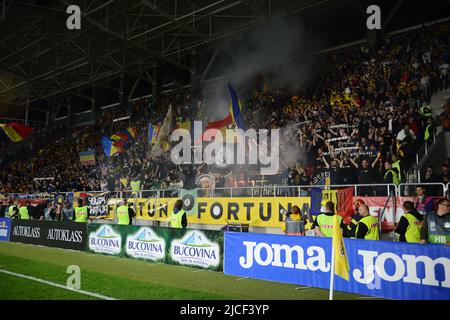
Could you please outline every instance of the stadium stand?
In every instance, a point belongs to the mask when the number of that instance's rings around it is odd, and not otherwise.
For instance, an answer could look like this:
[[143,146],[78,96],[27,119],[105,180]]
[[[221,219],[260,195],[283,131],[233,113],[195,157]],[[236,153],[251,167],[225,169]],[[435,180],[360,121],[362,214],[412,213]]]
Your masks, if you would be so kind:
[[[284,87],[276,87],[271,82],[277,71],[272,68],[264,70],[245,86],[237,88],[243,98],[245,120],[250,128],[281,128],[284,145],[279,153],[288,152],[285,146],[290,145],[302,151],[300,157],[280,168],[281,181],[273,184],[306,185],[323,183],[319,177],[329,176],[331,185],[394,183],[385,176],[387,164],[400,159],[400,182],[406,182],[406,173],[413,163],[415,150],[423,145],[428,118],[431,118],[432,130],[441,125],[447,130],[448,103],[438,118],[428,117],[423,108],[429,105],[433,95],[448,88],[449,38],[449,22],[389,37],[379,51],[373,51],[363,46],[357,46],[327,54],[314,78],[297,91]],[[2,159],[0,177],[0,193],[23,193],[63,191],[121,190],[129,188],[129,181],[134,178],[141,180],[144,189],[165,189],[195,183],[195,176],[211,172],[212,168],[197,165],[189,175],[168,160],[168,154],[156,157],[151,156],[147,135],[148,124],[162,122],[169,106],[173,106],[174,124],[179,116],[193,120],[201,110],[194,109],[190,93],[167,93],[158,105],[152,105],[146,98],[133,102],[132,115],[128,121],[114,121],[112,114],[106,113],[92,125],[67,130],[42,128],[15,148],[15,153]],[[137,135],[128,151],[108,159],[101,148],[100,136],[109,136],[128,127],[136,127]],[[254,186],[255,182],[264,178],[254,172],[237,169],[231,175],[221,171],[216,172],[216,186]],[[96,166],[82,166],[78,153],[87,149],[95,150]],[[372,195],[384,193],[374,188],[368,188],[365,194]],[[2,144],[2,152],[11,146]],[[52,177],[51,181],[34,179]]]

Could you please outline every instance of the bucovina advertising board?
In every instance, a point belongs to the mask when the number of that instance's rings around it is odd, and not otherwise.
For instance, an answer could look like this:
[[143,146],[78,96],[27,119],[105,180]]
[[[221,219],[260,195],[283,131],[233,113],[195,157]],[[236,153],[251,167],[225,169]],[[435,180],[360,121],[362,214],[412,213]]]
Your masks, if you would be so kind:
[[124,256],[151,262],[163,263],[189,266],[214,270],[219,271],[223,270],[223,233],[219,231],[184,229],[178,229],[157,227],[113,225],[105,224],[90,224],[88,227],[88,251],[98,253],[119,256]]
[[[335,290],[394,299],[433,300],[450,300],[450,247],[445,245],[396,243],[390,242],[353,239],[344,239],[350,268],[349,282],[337,276],[335,276]],[[263,234],[226,232],[225,240],[224,273],[233,275],[321,288],[329,289],[330,277],[331,247],[331,238],[306,237]]]

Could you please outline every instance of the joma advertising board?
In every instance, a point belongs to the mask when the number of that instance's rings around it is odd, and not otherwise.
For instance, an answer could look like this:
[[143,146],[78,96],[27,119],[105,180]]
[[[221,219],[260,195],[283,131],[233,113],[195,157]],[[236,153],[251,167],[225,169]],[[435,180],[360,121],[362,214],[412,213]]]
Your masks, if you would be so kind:
[[[450,299],[450,247],[443,245],[426,245],[352,239],[345,239],[350,268],[350,277],[349,282],[335,275],[335,290],[394,299],[435,300],[439,299],[446,300]],[[278,235],[226,232],[225,239],[224,273],[234,275],[328,289],[330,278],[331,246],[331,238],[301,237]]]

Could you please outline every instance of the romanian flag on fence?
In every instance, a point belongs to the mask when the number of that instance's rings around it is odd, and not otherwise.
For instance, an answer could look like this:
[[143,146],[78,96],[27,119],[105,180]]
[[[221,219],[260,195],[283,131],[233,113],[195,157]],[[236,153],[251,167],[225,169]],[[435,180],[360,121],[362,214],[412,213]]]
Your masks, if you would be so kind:
[[148,142],[151,144],[155,144],[161,128],[160,124],[154,125],[150,123],[149,122],[148,131]]
[[316,215],[320,213],[321,203],[331,201],[335,204],[335,213],[343,217],[346,224],[351,217],[353,213],[353,188],[345,188],[334,190],[323,190],[319,188],[312,188],[310,192],[311,200],[311,207],[310,211],[311,215]]
[[334,252],[334,273],[344,279],[349,281],[349,266],[348,257],[343,239],[342,233],[337,215],[334,215],[333,224],[333,229],[332,244]]
[[95,151],[91,150],[87,150],[89,151],[80,152],[79,154],[81,163],[84,165],[89,166],[91,166],[95,165]]
[[0,128],[2,129],[12,142],[19,142],[23,140],[33,132],[33,128],[25,126],[16,122],[5,124],[0,124]]

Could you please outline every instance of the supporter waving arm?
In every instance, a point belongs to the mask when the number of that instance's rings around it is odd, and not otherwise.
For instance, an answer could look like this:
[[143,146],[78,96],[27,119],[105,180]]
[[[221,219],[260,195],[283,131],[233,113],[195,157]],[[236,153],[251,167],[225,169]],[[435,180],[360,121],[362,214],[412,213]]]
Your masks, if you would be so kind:
[[377,162],[380,160],[381,156],[381,152],[378,152],[377,156],[373,163],[371,165],[372,168],[374,168]]

